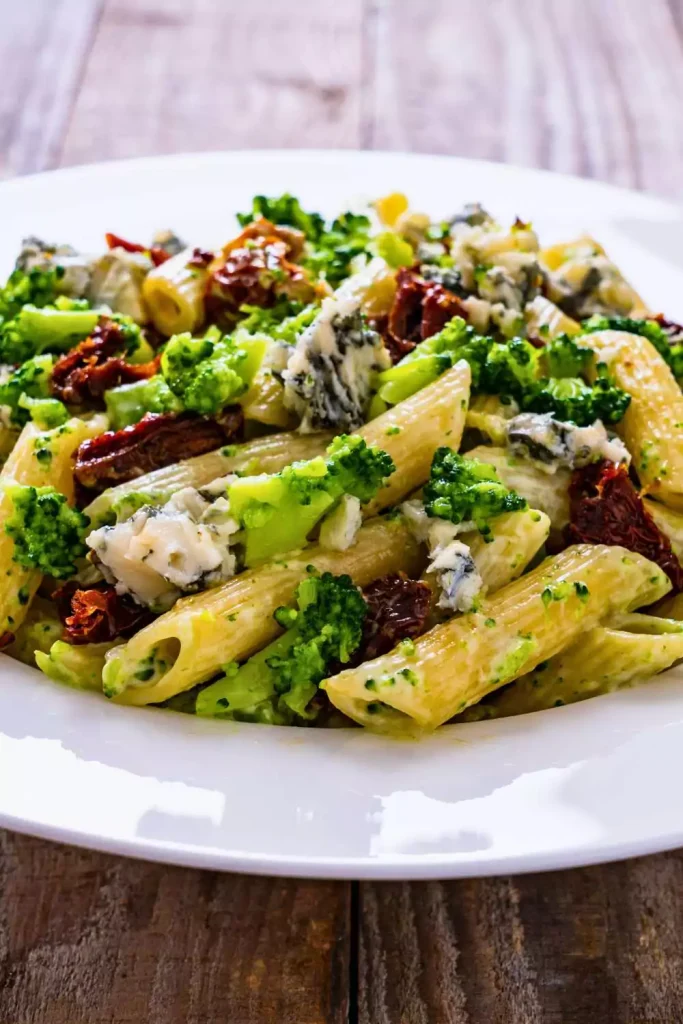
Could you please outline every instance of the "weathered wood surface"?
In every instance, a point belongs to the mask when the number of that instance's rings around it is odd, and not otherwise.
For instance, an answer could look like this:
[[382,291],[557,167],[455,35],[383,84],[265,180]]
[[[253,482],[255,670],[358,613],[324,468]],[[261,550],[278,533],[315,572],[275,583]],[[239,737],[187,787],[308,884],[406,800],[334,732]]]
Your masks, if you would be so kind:
[[[683,198],[683,0],[291,0],[0,0],[0,177],[72,163],[193,149],[317,146],[388,148],[451,153],[554,168]],[[347,884],[248,879],[137,863],[0,833],[0,1024],[218,1024],[339,1024],[677,1024],[683,1017],[683,853],[557,874],[439,884]]]

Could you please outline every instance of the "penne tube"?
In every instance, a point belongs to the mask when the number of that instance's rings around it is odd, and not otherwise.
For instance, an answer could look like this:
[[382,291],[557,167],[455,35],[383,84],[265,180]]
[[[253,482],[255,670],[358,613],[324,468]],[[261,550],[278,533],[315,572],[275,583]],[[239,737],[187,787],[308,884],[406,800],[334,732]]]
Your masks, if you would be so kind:
[[439,446],[445,445],[457,450],[460,445],[468,405],[471,374],[466,361],[460,361],[455,366],[429,385],[385,412],[357,431],[369,445],[374,444],[388,452],[393,458],[396,468],[374,500],[363,508],[364,515],[367,519],[381,509],[388,508],[416,489],[428,478],[434,453]]
[[296,587],[312,564],[319,572],[348,573],[360,587],[387,573],[403,570],[417,578],[424,564],[424,554],[402,521],[376,518],[360,529],[355,545],[342,553],[314,547],[239,575],[218,588],[180,600],[174,607],[112,652],[105,669],[103,679],[105,693],[122,703],[140,705],[159,702],[211,679],[227,661],[242,661],[266,645],[281,632],[272,615],[279,606],[291,604]]
[[264,436],[240,445],[229,445],[205,454],[156,470],[107,490],[93,500],[85,511],[95,525],[106,521],[116,503],[133,493],[143,493],[159,504],[163,504],[174,493],[186,487],[200,488],[221,477],[240,471],[256,473],[274,473],[294,461],[310,459],[323,453],[334,436],[330,433],[300,435],[293,431]]
[[468,457],[475,458],[494,466],[500,479],[507,487],[516,491],[526,499],[531,507],[540,510],[550,518],[553,534],[559,534],[569,521],[569,487],[571,476],[570,470],[560,468],[554,473],[548,473],[539,469],[530,461],[522,457],[512,455],[506,449],[499,447],[490,447],[481,445],[466,453]]
[[652,603],[667,593],[672,585],[663,572],[647,559],[616,546],[576,545],[553,557],[481,603],[480,610],[439,625],[414,642],[412,653],[399,648],[388,654],[342,672],[320,684],[336,708],[362,724],[381,731],[396,732],[435,728],[494,690],[512,682],[575,641],[584,632],[597,626],[606,616]]
[[683,512],[683,394],[670,369],[651,343],[645,338],[635,334],[608,330],[581,336],[581,342],[594,350],[599,362],[605,362],[617,385],[631,395],[631,403],[622,420],[616,428],[631,453],[643,490],[675,509]]
[[475,720],[484,718],[512,716],[569,704],[644,681],[669,668],[683,657],[683,622],[646,615],[625,616],[623,623],[598,627],[587,632],[569,647],[504,689],[495,693],[486,703],[470,707],[459,720]]
[[551,522],[546,514],[531,508],[503,514],[491,522],[491,533],[486,539],[478,532],[460,534],[458,539],[467,545],[488,593],[494,593],[520,576],[547,540]]
[[478,430],[497,445],[505,445],[507,436],[507,421],[519,411],[519,407],[515,404],[504,405],[499,397],[490,395],[478,395],[471,398],[466,418],[466,428]]
[[111,641],[81,645],[72,645],[61,640],[56,640],[48,651],[36,650],[35,659],[38,668],[46,675],[55,681],[78,689],[101,690],[101,683],[106,654],[116,645]]
[[146,276],[142,288],[142,295],[150,318],[157,329],[167,336],[188,331],[193,332],[202,325],[205,316],[204,305],[204,294],[209,275],[207,268],[188,265],[194,251],[187,248],[155,268]]
[[673,552],[683,565],[683,512],[677,512],[659,502],[648,498],[644,498],[644,505],[647,511],[651,515],[659,529],[669,539]]
[[561,309],[547,298],[540,295],[526,305],[524,313],[527,329],[527,336],[542,341],[552,340],[563,334],[575,335],[581,331],[580,323],[563,313]]
[[50,431],[41,431],[32,422],[25,426],[0,475],[0,637],[7,632],[14,634],[23,621],[42,578],[40,571],[23,567],[13,560],[14,542],[4,529],[4,525],[13,513],[13,504],[2,485],[9,482],[34,487],[52,486],[65,495],[71,504],[74,499],[73,466],[72,458],[79,444],[105,430],[107,425],[106,417],[97,415],[88,420],[72,418],[63,425]]

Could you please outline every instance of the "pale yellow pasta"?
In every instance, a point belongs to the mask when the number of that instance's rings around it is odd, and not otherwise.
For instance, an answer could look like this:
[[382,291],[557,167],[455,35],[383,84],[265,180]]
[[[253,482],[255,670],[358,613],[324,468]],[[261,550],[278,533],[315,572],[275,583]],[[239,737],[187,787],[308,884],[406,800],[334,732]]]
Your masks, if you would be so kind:
[[6,647],[2,649],[2,653],[30,666],[36,666],[35,655],[36,650],[47,652],[55,641],[61,638],[63,631],[63,625],[57,614],[54,603],[36,594],[22,624],[16,629],[14,641]]
[[402,521],[377,518],[360,529],[356,543],[347,551],[339,552],[313,547],[236,576],[220,587],[181,600],[168,612],[143,629],[112,654],[104,673],[104,691],[123,703],[141,705],[160,702],[209,679],[227,662],[244,660],[274,639],[280,631],[272,616],[278,606],[292,604],[295,589],[311,565],[321,572],[348,573],[360,587],[387,573],[402,570],[417,577],[424,563],[424,554]]
[[528,508],[499,516],[490,523],[491,533],[487,540],[477,531],[460,535],[458,539],[467,545],[488,593],[492,594],[520,576],[546,541],[550,530],[550,521],[547,515],[532,508]]
[[3,422],[0,415],[0,469],[10,454],[19,436],[19,430]]
[[683,513],[675,511],[657,501],[645,497],[644,502],[645,507],[661,531],[668,538],[674,553],[683,565]]
[[194,332],[204,321],[204,296],[208,275],[206,268],[187,265],[193,254],[193,249],[186,249],[152,270],[145,279],[142,289],[142,295],[150,318],[157,329],[166,336],[188,331]]
[[40,583],[41,572],[25,568],[13,560],[15,541],[4,531],[4,525],[13,513],[13,502],[2,484],[13,483],[34,487],[53,486],[73,503],[74,491],[72,457],[79,445],[85,440],[102,432],[107,424],[105,416],[96,416],[88,420],[72,418],[62,426],[50,431],[41,431],[32,422],[25,426],[0,475],[0,579],[0,637],[6,632],[14,633],[24,620],[33,597]]
[[48,652],[37,650],[35,656],[37,666],[50,678],[57,682],[80,689],[101,690],[101,683],[106,654],[116,645],[114,641],[81,645],[72,645],[60,640],[53,643]]
[[273,427],[293,429],[296,425],[296,418],[292,412],[285,408],[283,399],[284,391],[283,385],[267,367],[258,370],[248,391],[240,400],[245,419]]
[[532,338],[552,340],[563,334],[574,335],[580,332],[581,328],[579,323],[568,316],[556,305],[548,299],[539,295],[531,302],[526,305],[524,312],[527,336]]
[[442,444],[457,450],[460,444],[468,405],[470,384],[470,368],[466,362],[461,361],[438,379],[409,398],[388,410],[357,431],[370,444],[374,444],[388,452],[393,458],[396,468],[374,500],[363,508],[366,518],[394,504],[421,485],[428,477],[434,453]]
[[600,626],[585,633],[577,641],[532,672],[518,679],[511,685],[493,694],[486,702],[469,708],[462,716],[462,720],[512,716],[572,703],[644,681],[669,668],[683,657],[683,622],[646,615],[630,615],[617,624]]
[[471,398],[466,418],[466,428],[479,430],[495,444],[504,446],[507,436],[507,421],[519,410],[517,405],[505,405],[498,396],[488,395],[478,395]]
[[576,545],[545,561],[540,566],[483,601],[480,610],[439,625],[414,642],[412,653],[399,646],[392,652],[334,676],[321,684],[335,707],[364,726],[398,733],[408,728],[433,729],[498,688],[522,676],[575,641],[580,634],[598,625],[608,615],[651,603],[665,595],[672,585],[663,572],[647,559],[616,546]]
[[582,336],[581,343],[593,349],[599,362],[605,362],[617,385],[631,395],[631,404],[616,429],[622,437],[633,458],[633,464],[644,490],[673,508],[683,511],[683,394],[670,369],[651,343],[645,338],[635,334],[608,330]]
[[569,497],[568,493],[571,474],[569,470],[561,468],[554,473],[547,473],[535,466],[531,461],[519,456],[514,456],[505,448],[481,445],[466,453],[469,458],[475,458],[494,466],[502,482],[510,489],[514,490],[527,500],[530,506],[543,512],[550,518],[553,534],[559,534],[569,521]]
[[681,621],[683,618],[683,593],[679,593],[659,603],[653,611],[659,616]]
[[331,433],[303,434],[288,432],[269,435],[238,445],[230,445],[159,469],[107,490],[95,498],[85,510],[94,524],[105,520],[116,503],[133,493],[143,493],[161,505],[175,492],[185,487],[199,488],[223,476],[239,471],[254,473],[274,473],[294,461],[310,459],[324,452],[333,437]]

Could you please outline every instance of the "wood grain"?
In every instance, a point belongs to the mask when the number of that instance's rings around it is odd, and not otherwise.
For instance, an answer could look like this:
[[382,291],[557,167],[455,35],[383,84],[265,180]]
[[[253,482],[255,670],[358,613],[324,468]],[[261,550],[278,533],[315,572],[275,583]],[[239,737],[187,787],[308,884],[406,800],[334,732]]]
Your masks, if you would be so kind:
[[683,851],[673,854],[568,872],[446,883],[362,884],[358,1004],[360,1024],[647,1024],[675,1024],[683,1019],[683,949],[680,938],[683,927]]
[[3,79],[0,94],[0,178],[38,171],[56,166],[65,128],[79,84],[83,60],[87,55],[103,0],[17,0],[1,0],[0,5],[0,63]]
[[347,1021],[349,899],[347,884],[249,878],[165,867],[85,852],[0,832],[0,1020],[5,1024],[212,1024],[274,1021],[280,1024],[340,1024]]
[[[187,150],[250,147],[342,146],[444,152],[545,167],[683,197],[683,0],[304,0],[51,0],[0,0],[0,177],[78,162]],[[0,832],[0,1024],[314,1024],[676,1024],[683,1021],[683,853],[549,875],[425,884],[329,884],[224,876],[127,861]]]
[[322,4],[317,0],[297,0],[295,7],[266,0],[216,2],[212,0],[107,0],[63,147],[62,164],[190,150],[277,147],[357,147],[360,142],[361,0]]

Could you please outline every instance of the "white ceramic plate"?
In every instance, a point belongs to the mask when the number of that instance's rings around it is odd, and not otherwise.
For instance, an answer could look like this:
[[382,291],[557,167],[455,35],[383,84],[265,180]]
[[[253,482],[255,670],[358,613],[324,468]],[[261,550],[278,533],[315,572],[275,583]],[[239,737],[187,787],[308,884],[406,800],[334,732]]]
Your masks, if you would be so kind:
[[[384,878],[454,877],[567,867],[683,846],[680,780],[683,769],[683,670],[674,671],[641,688],[510,720],[447,727],[421,743],[389,741],[357,730],[323,732],[205,721],[152,709],[118,707],[93,694],[62,689],[39,674],[0,655],[0,825],[53,839],[123,854],[207,868],[302,876]],[[87,248],[99,246],[105,229],[139,240],[168,225],[198,244],[219,244],[232,234],[234,210],[245,209],[253,193],[296,192],[308,206],[333,214],[350,200],[403,190],[417,207],[442,216],[477,198],[502,218],[531,218],[545,241],[562,240],[587,229],[601,240],[651,306],[683,321],[683,212],[653,198],[581,180],[524,169],[438,157],[342,152],[262,152],[181,156],[78,168],[0,184],[0,274],[8,272],[22,236],[29,233]]]

